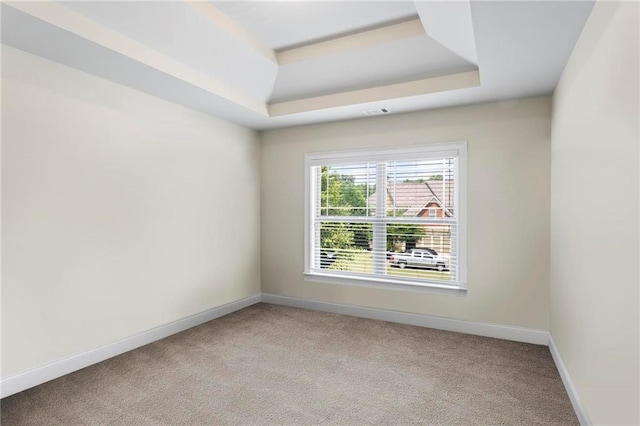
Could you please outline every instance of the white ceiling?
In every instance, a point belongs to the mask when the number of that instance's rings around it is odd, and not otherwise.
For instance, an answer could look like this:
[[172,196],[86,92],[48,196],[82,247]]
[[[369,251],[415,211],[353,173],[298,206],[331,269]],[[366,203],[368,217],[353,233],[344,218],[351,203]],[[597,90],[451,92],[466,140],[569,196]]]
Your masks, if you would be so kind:
[[[2,3],[2,43],[7,44],[96,75],[253,128],[262,129],[361,117],[365,109],[386,107],[395,113],[552,93],[594,2],[590,1],[553,1],[389,2],[215,2],[194,4],[186,1],[162,2],[38,2]],[[302,45],[306,46],[278,53],[272,50]],[[418,13],[420,20],[405,21]]]
[[461,58],[425,34],[381,44],[377,44],[361,49],[346,51],[313,59],[280,66],[272,96],[270,100],[273,103],[377,86],[386,85],[473,70],[477,67]]
[[281,50],[319,40],[376,26],[390,22],[418,16],[413,1],[348,1],[342,2],[332,1],[214,1],[212,3],[226,15],[264,41],[274,50]]
[[231,36],[223,29],[214,25],[194,8],[186,7],[183,2],[107,1],[70,1],[60,3],[64,6],[146,45],[204,74],[217,79],[222,83],[235,88],[244,94],[266,102],[269,98],[278,69],[277,65],[263,56],[255,54],[247,45],[237,38]]

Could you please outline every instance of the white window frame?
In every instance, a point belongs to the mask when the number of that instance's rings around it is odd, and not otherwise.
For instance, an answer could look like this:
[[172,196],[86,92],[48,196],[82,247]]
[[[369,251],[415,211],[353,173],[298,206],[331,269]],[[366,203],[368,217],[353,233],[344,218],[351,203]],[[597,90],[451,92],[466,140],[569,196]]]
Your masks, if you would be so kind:
[[[459,295],[465,295],[467,288],[466,263],[466,201],[467,141],[434,143],[400,147],[311,153],[305,154],[305,200],[304,275],[306,280],[369,287]],[[311,234],[314,220],[313,202],[316,198],[315,183],[311,176],[312,167],[344,163],[367,162],[383,162],[413,158],[440,158],[453,155],[459,160],[455,176],[457,188],[454,204],[457,210],[457,280],[448,282],[438,281],[417,281],[410,278],[385,276],[356,276],[338,271],[324,271],[312,270],[311,263],[314,239]],[[386,239],[380,240],[385,246],[382,250],[386,254]]]

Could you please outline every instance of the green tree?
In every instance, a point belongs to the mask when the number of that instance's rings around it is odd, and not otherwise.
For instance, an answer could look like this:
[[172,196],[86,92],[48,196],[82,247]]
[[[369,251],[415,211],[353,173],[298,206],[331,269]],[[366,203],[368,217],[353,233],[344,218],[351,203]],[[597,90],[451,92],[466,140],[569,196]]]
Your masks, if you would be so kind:
[[387,225],[387,251],[398,251],[401,247],[403,242],[406,250],[416,247],[417,243],[426,233],[422,226],[415,224],[409,224],[393,223]]
[[334,222],[330,223],[324,223],[321,227],[321,247],[325,249],[331,249],[341,253],[354,247],[355,245],[355,233],[350,227],[348,223]]
[[[368,214],[367,201],[369,196],[375,192],[375,187],[364,184],[357,184],[354,176],[332,172],[326,167],[321,167],[321,212],[322,216],[363,216]],[[322,249],[336,251],[340,260],[332,265],[332,269],[346,269],[357,251],[369,249],[369,244],[372,239],[372,225],[355,222],[325,222],[321,227],[320,233]],[[396,223],[387,225],[387,250],[396,251],[404,244],[406,250],[415,247],[418,241],[426,234],[421,225]],[[389,211],[389,216],[401,216],[405,211]],[[421,184],[425,181],[420,178]]]
[[[424,228],[421,226],[416,224],[398,223],[391,223],[387,225],[387,251],[400,251],[403,242],[406,250],[416,247],[418,241],[426,234]],[[388,212],[388,216],[402,216],[406,210],[392,210]]]
[[321,190],[320,194],[321,202],[321,214],[327,216],[334,216],[343,215],[344,200],[342,195],[341,188],[342,185],[337,174],[329,173],[327,167],[323,166],[321,169]]
[[[321,167],[321,174],[320,196],[321,204],[321,215],[326,216],[365,216],[367,212],[367,188],[369,195],[374,192],[364,184],[356,184],[355,177],[351,175],[333,173],[326,167]],[[336,262],[332,268],[339,268],[346,267],[356,251],[368,248],[371,237],[371,226],[367,224],[343,222],[332,222],[321,225],[321,248],[336,251],[341,262]]]

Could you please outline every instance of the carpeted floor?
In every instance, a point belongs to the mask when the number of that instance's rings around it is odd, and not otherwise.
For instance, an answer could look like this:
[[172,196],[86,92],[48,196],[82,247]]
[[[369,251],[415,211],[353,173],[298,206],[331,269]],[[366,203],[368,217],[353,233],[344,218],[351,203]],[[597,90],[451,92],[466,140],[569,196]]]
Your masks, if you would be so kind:
[[547,347],[512,342],[339,315],[264,304],[259,304],[1,400],[1,425],[162,425],[296,425],[319,424],[350,425],[405,425],[428,424],[453,425],[506,425],[577,424],[577,420]]

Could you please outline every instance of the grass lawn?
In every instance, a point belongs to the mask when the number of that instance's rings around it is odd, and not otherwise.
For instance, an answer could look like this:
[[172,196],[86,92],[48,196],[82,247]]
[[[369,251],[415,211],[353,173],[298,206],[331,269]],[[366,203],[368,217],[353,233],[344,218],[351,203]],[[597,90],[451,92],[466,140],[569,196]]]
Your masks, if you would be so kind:
[[[450,272],[446,271],[440,272],[435,270],[421,269],[402,269],[389,266],[389,262],[387,262],[387,274],[391,276],[413,277],[418,278],[427,279],[450,280]],[[367,251],[363,251],[356,254],[352,262],[348,262],[346,271],[352,272],[367,273],[373,272],[373,256],[371,252]]]

